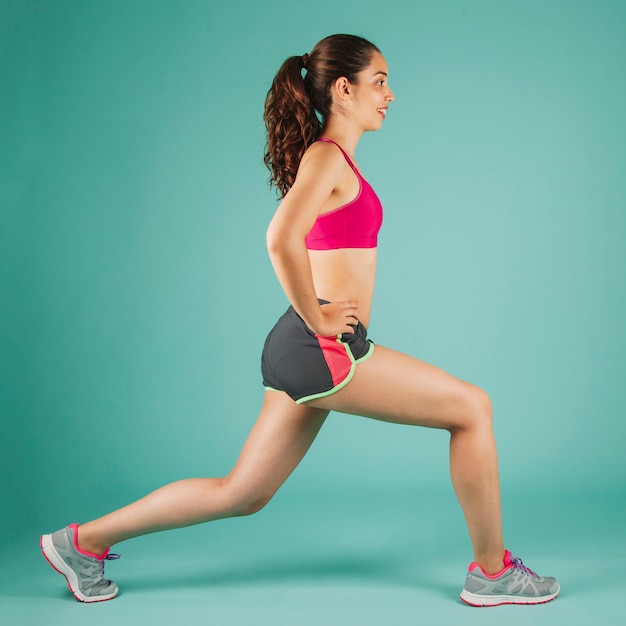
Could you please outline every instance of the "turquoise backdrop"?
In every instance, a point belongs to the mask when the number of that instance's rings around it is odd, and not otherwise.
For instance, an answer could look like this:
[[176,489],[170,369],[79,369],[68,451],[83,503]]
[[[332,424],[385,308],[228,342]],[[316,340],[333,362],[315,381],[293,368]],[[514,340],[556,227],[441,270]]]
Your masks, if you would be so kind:
[[[321,38],[336,31],[359,34],[375,41],[387,59],[395,98],[382,131],[364,136],[357,154],[360,166],[382,199],[385,210],[371,336],[376,342],[406,351],[486,388],[494,400],[506,519],[520,540],[535,532],[515,525],[516,515],[542,515],[539,503],[570,497],[574,517],[585,513],[589,494],[606,494],[609,510],[624,510],[626,498],[625,427],[626,375],[626,2],[609,0],[347,1],[158,1],[0,0],[0,469],[2,541],[7,543],[101,514],[167,482],[188,476],[225,474],[233,463],[263,401],[258,362],[265,335],[287,303],[266,256],[264,233],[277,202],[263,164],[263,102],[273,76],[285,57],[306,52]],[[312,450],[278,497],[316,509],[333,499],[418,501],[428,508],[435,493],[452,497],[447,470],[447,434],[333,415]],[[599,520],[588,532],[602,534]]]

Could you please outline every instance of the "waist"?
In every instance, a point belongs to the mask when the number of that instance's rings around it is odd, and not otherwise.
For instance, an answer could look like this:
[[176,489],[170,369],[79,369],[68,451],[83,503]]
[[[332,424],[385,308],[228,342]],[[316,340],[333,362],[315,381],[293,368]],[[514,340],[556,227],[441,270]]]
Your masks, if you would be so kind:
[[353,300],[359,303],[359,318],[364,325],[368,327],[375,280],[377,251],[373,249],[343,249],[323,251],[309,251],[309,255],[315,291],[318,297],[328,301],[342,301]]

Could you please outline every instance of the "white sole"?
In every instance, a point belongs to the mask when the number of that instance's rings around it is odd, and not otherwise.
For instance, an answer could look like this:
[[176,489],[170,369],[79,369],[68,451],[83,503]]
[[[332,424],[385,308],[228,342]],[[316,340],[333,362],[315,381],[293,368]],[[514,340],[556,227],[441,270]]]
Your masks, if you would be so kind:
[[465,590],[460,594],[460,599],[470,605],[476,607],[488,607],[506,604],[531,605],[543,604],[554,600],[559,594],[561,586],[557,586],[557,591],[546,596],[536,597],[523,597],[512,595],[498,595],[490,596],[474,594]]
[[86,596],[82,594],[79,588],[77,575],[72,568],[68,566],[56,550],[53,544],[51,534],[41,535],[40,544],[43,555],[54,569],[65,577],[69,588],[72,592],[77,600],[88,603],[93,602],[105,601],[114,598],[118,592],[117,587],[113,593],[96,596]]

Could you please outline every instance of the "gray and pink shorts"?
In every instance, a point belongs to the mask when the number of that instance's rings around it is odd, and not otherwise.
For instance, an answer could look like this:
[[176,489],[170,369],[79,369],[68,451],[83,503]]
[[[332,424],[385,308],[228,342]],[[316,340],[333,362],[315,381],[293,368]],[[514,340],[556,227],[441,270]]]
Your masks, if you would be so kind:
[[[357,364],[369,358],[373,352],[375,346],[367,337],[367,330],[360,322],[355,328],[355,334],[346,333],[329,337],[320,337],[308,328],[291,305],[280,318],[266,339],[261,358],[261,367],[265,389],[284,391],[298,404],[333,394],[346,385],[352,377]],[[327,301],[320,300],[320,304],[327,304]]]

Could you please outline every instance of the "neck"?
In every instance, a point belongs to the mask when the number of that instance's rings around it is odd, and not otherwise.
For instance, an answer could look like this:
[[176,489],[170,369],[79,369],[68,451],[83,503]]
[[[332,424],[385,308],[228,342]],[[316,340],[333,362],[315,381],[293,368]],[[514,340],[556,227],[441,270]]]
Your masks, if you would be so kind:
[[326,137],[335,141],[353,158],[357,145],[363,131],[346,122],[346,119],[341,119],[331,116],[326,122],[322,130],[321,136]]

